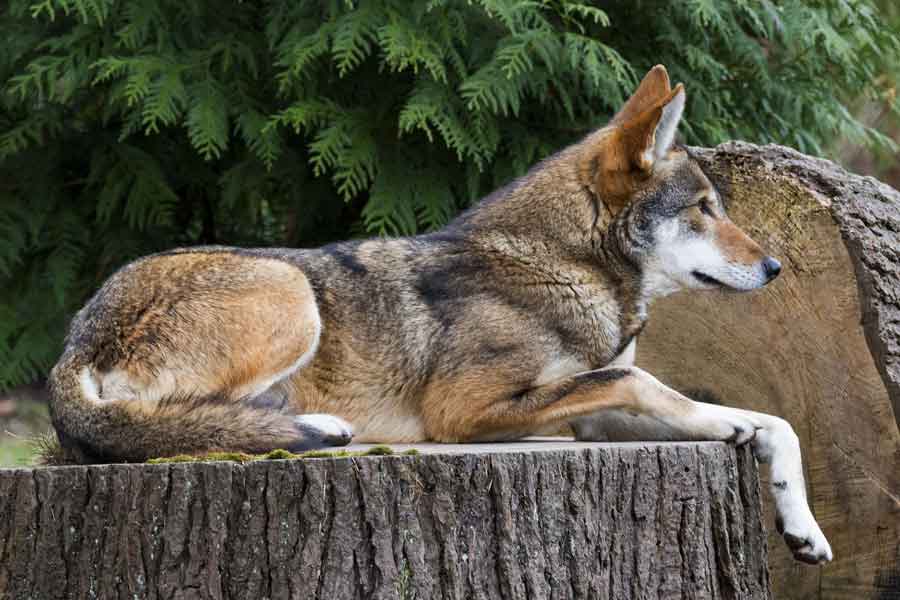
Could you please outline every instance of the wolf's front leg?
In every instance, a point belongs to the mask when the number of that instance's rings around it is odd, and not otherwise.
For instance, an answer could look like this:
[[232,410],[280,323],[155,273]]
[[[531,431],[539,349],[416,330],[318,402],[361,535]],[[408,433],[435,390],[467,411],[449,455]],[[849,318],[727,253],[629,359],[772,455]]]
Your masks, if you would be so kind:
[[618,410],[600,412],[573,420],[571,424],[578,440],[597,440],[608,441],[641,439],[645,441],[687,439],[721,439],[722,426],[732,426],[736,423],[746,423],[751,429],[749,434],[739,434],[736,442],[750,441],[760,462],[769,463],[771,488],[776,508],[776,527],[797,559],[812,565],[832,560],[831,548],[809,509],[806,494],[799,441],[791,426],[783,419],[761,413],[691,401],[675,391],[667,388],[674,397],[680,397],[691,409],[669,414],[661,412],[635,414]]
[[770,485],[776,507],[776,526],[797,559],[810,564],[816,564],[832,560],[833,555],[829,544],[812,514],[807,501],[799,440],[791,425],[783,419],[769,415],[741,410],[758,426],[757,434],[753,442],[755,453],[759,461],[770,465]]

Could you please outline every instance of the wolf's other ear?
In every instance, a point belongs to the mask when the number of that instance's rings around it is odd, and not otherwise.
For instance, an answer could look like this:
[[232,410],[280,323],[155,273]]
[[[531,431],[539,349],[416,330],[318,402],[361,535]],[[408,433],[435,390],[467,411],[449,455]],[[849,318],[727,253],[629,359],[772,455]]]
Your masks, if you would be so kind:
[[686,97],[683,85],[679,84],[655,105],[637,116],[620,125],[623,148],[630,159],[631,165],[646,172],[651,171],[655,163],[666,155],[673,146],[677,129],[683,113]]
[[662,65],[656,65],[647,73],[633,94],[611,120],[611,124],[620,124],[635,118],[657,104],[671,92],[670,81],[666,68]]

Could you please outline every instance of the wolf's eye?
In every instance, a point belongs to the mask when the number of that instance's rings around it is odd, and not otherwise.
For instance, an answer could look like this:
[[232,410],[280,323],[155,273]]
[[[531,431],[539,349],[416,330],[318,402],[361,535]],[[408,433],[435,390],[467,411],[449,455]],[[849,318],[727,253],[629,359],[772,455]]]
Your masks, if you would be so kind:
[[708,200],[702,200],[698,203],[701,212],[706,215],[711,217],[715,216],[713,212],[710,204]]

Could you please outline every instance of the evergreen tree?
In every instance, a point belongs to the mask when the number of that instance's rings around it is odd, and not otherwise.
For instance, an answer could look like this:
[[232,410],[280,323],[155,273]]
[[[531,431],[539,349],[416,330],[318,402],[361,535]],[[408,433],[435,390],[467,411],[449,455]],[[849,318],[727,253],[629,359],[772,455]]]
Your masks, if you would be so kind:
[[846,91],[882,94],[876,83],[900,56],[897,36],[882,23],[874,4],[866,0],[734,0],[643,0],[596,3],[556,0],[9,0],[0,7],[4,52],[0,54],[0,381],[0,389],[41,376],[57,356],[67,319],[106,276],[127,260],[168,247],[201,243],[311,245],[355,235],[402,235],[441,227],[461,208],[606,120],[648,67],[661,62],[688,88],[686,141],[710,145],[728,138],[781,142],[819,154],[833,138],[846,137],[868,144],[891,144],[853,119],[845,105]]

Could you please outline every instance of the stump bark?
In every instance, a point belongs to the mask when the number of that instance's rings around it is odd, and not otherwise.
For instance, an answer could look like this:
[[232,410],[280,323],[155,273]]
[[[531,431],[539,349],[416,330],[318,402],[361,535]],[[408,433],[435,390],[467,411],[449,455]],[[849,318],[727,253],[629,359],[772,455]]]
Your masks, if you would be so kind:
[[[724,404],[780,415],[792,423],[801,439],[812,508],[834,550],[835,562],[820,569],[799,568],[774,532],[768,546],[776,598],[900,599],[900,255],[900,193],[870,177],[852,175],[829,161],[812,158],[781,146],[757,146],[739,142],[696,151],[727,200],[730,217],[785,265],[781,277],[762,290],[746,295],[719,294],[675,296],[653,305],[649,324],[637,345],[637,364],[678,389],[702,398],[716,397]],[[767,524],[773,517],[766,493]]]
[[223,463],[95,466],[0,470],[0,598],[302,599],[385,598],[413,599],[686,598],[770,598],[756,464],[750,451],[719,443],[587,444],[568,442],[430,448],[422,455]]

